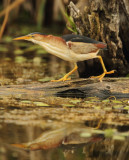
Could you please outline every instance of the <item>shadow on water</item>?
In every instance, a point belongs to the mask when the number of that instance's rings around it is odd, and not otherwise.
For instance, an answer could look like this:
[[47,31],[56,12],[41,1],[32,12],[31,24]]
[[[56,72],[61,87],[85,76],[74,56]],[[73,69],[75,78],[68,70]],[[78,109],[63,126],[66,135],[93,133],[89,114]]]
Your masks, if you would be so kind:
[[[36,46],[29,46],[29,44],[22,42],[18,44],[15,42],[13,47],[17,48],[11,55],[4,45],[0,47],[1,54],[0,67],[0,83],[1,87],[0,96],[0,160],[8,159],[9,160],[37,160],[41,160],[78,160],[95,159],[99,160],[108,159],[106,160],[113,159],[124,160],[128,159],[129,153],[129,117],[128,112],[129,108],[129,104],[128,100],[117,100],[111,99],[101,100],[95,97],[83,98],[72,98],[50,97],[44,97],[41,91],[37,92],[29,86],[31,84],[35,86],[38,82],[37,88],[43,83],[51,79],[55,79],[55,75],[67,72],[67,68],[69,70],[70,66],[66,67],[65,62],[59,60],[47,54]],[[17,87],[17,85],[23,84],[30,89],[27,93]],[[15,85],[12,91],[9,85]],[[8,90],[4,90],[6,86]],[[10,42],[10,47],[12,47]]]

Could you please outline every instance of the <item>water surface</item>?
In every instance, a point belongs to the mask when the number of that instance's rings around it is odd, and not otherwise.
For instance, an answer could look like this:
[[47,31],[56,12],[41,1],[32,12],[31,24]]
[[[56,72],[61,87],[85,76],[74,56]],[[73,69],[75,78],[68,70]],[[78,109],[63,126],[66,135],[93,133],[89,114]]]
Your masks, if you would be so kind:
[[[4,42],[0,47],[1,54],[0,65],[0,82],[1,86],[0,103],[0,160],[8,159],[9,160],[41,160],[78,160],[95,159],[99,160],[108,159],[106,160],[113,159],[124,160],[128,159],[129,149],[128,150],[129,142],[129,114],[128,116],[129,104],[128,99],[124,99],[118,100],[113,97],[103,100],[101,100],[95,97],[81,98],[75,98],[45,97],[41,94],[40,96],[30,92],[26,93],[20,92],[15,89],[11,91],[15,95],[11,95],[5,89],[2,93],[2,87],[8,87],[14,85],[30,85],[34,86],[36,85],[45,84],[52,79],[58,78],[70,70],[72,66],[59,59],[49,55],[39,47],[34,45],[32,46],[28,43],[20,42],[22,43],[8,43],[7,47]],[[77,75],[72,76],[76,77]]]

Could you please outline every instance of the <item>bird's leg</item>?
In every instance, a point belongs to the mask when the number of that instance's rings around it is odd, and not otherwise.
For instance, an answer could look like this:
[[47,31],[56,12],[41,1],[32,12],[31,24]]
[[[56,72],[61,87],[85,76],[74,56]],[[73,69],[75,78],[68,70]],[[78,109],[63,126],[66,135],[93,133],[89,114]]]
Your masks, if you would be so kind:
[[90,78],[98,78],[101,82],[103,78],[106,74],[111,74],[115,72],[115,70],[114,70],[107,72],[107,71],[104,64],[103,60],[101,56],[97,56],[96,58],[99,58],[101,64],[104,72],[102,72],[104,73],[98,76],[93,76]]
[[69,80],[72,78],[68,78],[72,73],[76,71],[78,67],[76,63],[75,62],[75,66],[74,69],[69,72],[63,77],[58,80],[51,80],[52,82],[56,82]]

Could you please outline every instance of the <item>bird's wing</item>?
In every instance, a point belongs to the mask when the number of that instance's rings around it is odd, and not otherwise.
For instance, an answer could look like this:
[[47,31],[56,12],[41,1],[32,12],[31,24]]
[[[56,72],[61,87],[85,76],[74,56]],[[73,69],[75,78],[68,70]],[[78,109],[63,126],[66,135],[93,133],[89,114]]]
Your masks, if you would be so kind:
[[105,43],[98,41],[95,40],[85,36],[79,35],[70,34],[62,36],[62,39],[64,39],[71,50],[72,50],[77,53],[85,54],[88,53],[95,52],[99,49],[103,49],[107,47],[107,45]]
[[[68,34],[67,35],[63,35],[62,38],[67,42],[68,41],[77,42],[90,43],[99,44],[97,43],[101,43],[103,42],[97,41],[95,40],[85,36],[80,35]],[[105,43],[103,43],[103,44],[104,44]]]
[[97,52],[99,49],[95,44],[91,43],[87,43],[77,42],[73,42],[70,41],[66,42],[70,50],[71,49],[74,53],[81,54],[85,54]]

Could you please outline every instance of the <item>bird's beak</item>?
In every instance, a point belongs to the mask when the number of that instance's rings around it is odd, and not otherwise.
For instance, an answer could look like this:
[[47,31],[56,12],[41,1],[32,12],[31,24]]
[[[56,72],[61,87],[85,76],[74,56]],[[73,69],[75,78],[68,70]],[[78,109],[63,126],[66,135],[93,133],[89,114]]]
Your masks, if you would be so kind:
[[31,38],[30,36],[23,36],[15,38],[12,40],[27,40]]

